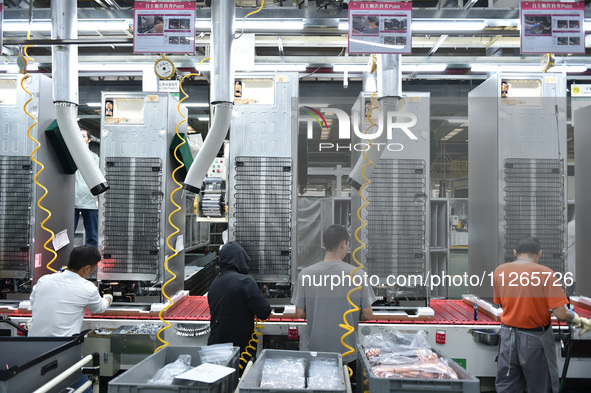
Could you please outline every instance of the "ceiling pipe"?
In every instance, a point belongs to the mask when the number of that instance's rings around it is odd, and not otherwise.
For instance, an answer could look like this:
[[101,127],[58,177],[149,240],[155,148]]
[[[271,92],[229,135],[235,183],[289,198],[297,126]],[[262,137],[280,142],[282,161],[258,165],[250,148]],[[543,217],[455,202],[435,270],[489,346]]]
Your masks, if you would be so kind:
[[[369,179],[385,148],[384,147],[387,140],[387,131],[385,125],[388,124],[387,117],[398,111],[402,95],[402,85],[401,58],[401,54],[380,54],[377,60],[377,93],[379,105],[378,114],[382,126],[378,127],[380,135],[371,140],[374,144],[365,151],[365,155],[360,156],[347,179],[347,183],[358,190],[366,183],[365,177]],[[373,87],[373,81],[368,77],[364,79],[364,92],[374,92],[366,89]],[[368,134],[376,133],[376,130],[369,129]],[[371,165],[365,166],[369,160]]]
[[230,125],[233,107],[234,95],[234,71],[232,65],[234,34],[235,6],[235,0],[216,0],[211,3],[212,29],[212,36],[211,40],[212,50],[212,73],[211,94],[214,113],[211,127],[205,140],[187,174],[183,187],[188,191],[195,193],[199,193],[209,168],[219,151],[227,134]]
[[[53,99],[56,109],[56,117],[61,134],[71,155],[83,178],[93,195],[97,195],[108,190],[109,186],[92,156],[87,144],[83,141],[77,121],[78,95],[78,47],[74,45],[52,45]],[[77,0],[53,0],[51,3],[52,39],[77,39]]]

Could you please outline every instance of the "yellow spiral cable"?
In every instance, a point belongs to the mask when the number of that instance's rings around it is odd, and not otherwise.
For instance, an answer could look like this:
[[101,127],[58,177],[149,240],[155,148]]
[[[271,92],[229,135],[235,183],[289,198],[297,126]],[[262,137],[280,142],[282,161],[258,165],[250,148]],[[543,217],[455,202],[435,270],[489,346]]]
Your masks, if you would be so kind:
[[245,22],[248,17],[261,11],[264,5],[264,0],[262,0],[260,7],[256,10],[249,13],[243,18],[241,34],[237,37],[234,39],[239,39],[244,33],[244,26]]
[[[165,270],[172,276],[162,287],[162,295],[168,300],[169,304],[162,309],[159,313],[159,319],[166,325],[158,331],[157,336],[162,345],[156,348],[154,352],[155,353],[166,346],[171,345],[161,337],[161,333],[172,326],[171,324],[163,318],[163,313],[174,305],[174,301],[166,294],[165,289],[167,285],[176,279],[176,275],[168,267],[168,262],[178,254],[177,250],[170,245],[170,239],[172,238],[180,232],[178,227],[173,224],[172,219],[173,215],[180,211],[181,207],[174,200],[175,193],[182,189],[182,185],[176,180],[175,175],[177,171],[184,167],[184,163],[179,158],[177,154],[179,148],[187,142],[183,139],[179,132],[179,127],[187,120],[186,116],[182,113],[180,108],[181,104],[188,96],[182,86],[184,79],[190,76],[200,76],[200,71],[197,74],[191,73],[184,76],[180,82],[180,89],[184,95],[177,105],[177,109],[179,113],[183,118],[177,125],[175,131],[177,136],[182,142],[176,146],[173,153],[175,158],[180,165],[175,168],[172,173],[172,179],[177,186],[170,195],[170,200],[176,208],[168,215],[168,221],[174,230],[167,238],[166,243],[169,249],[173,251],[173,253],[165,259],[164,266]],[[199,65],[199,69],[203,61],[210,58],[204,58]]]
[[[353,280],[354,273],[364,268],[363,264],[359,262],[356,256],[359,251],[366,247],[359,237],[359,232],[367,226],[367,222],[362,219],[361,214],[362,210],[371,204],[363,195],[362,190],[372,182],[364,175],[364,170],[373,163],[366,155],[366,151],[374,144],[370,138],[368,149],[363,149],[363,156],[367,162],[362,168],[361,174],[365,182],[358,191],[361,198],[365,203],[357,209],[357,217],[362,224],[355,231],[355,238],[360,245],[353,251],[352,256],[353,259],[358,266],[350,272],[351,283]],[[348,331],[341,336],[341,344],[349,350],[341,355],[343,359],[348,355],[355,353],[355,349],[353,348],[344,341],[346,337],[355,332],[355,328],[347,322],[347,315],[357,312],[361,309],[350,299],[351,294],[362,289],[362,286],[356,286],[347,293],[347,300],[352,307],[342,315],[344,323],[338,326]],[[371,97],[372,108],[368,111],[367,116],[370,125],[365,131],[366,135],[370,129],[376,125],[371,118],[371,114],[377,106],[374,101],[374,96],[377,92],[374,92]],[[351,377],[353,373],[352,369],[349,366],[349,376]]]
[[[259,330],[264,329],[264,326],[260,324],[261,320],[257,318],[256,321],[251,339],[245,349],[241,354],[239,361],[239,368],[242,370],[246,366],[241,363],[247,364],[248,362],[253,356],[250,352],[251,348],[256,353],[257,348],[253,344],[258,344],[260,341],[259,337],[263,335]],[[248,355],[248,359],[244,358]]]
[[[39,166],[39,171],[35,174],[34,179],[36,185],[44,191],[43,195],[37,200],[37,207],[47,213],[47,217],[39,224],[41,228],[50,234],[49,239],[44,244],[44,249],[53,254],[53,256],[46,266],[48,270],[55,272],[57,271],[50,266],[57,258],[57,253],[52,249],[48,247],[54,238],[54,232],[45,227],[45,223],[50,219],[52,215],[50,211],[40,204],[48,194],[48,190],[37,179],[44,170],[44,165],[34,158],[35,153],[39,150],[41,145],[39,141],[32,136],[31,131],[37,124],[37,119],[27,111],[27,106],[33,99],[32,94],[25,88],[24,83],[26,79],[30,78],[25,65],[24,73],[20,83],[21,87],[30,97],[26,102],[23,107],[24,112],[33,120],[33,124],[28,128],[27,133],[28,136],[36,145],[35,149],[30,153],[31,160]],[[27,51],[31,44],[24,47],[23,54],[26,62],[33,60],[28,54]]]

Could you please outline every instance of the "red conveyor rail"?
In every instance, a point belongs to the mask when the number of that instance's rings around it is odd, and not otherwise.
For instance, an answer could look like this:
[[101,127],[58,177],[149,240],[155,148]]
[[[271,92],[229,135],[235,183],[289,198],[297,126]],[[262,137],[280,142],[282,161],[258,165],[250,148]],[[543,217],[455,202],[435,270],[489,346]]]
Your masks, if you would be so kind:
[[[391,320],[369,321],[370,323],[383,324],[411,324],[416,325],[429,324],[452,325],[499,325],[500,323],[487,316],[480,312],[477,321],[473,319],[473,307],[465,303],[461,300],[432,300],[429,305],[435,312],[434,320],[430,321],[421,321],[403,320],[399,321]],[[183,301],[165,317],[168,321],[210,321],[210,314],[206,296],[192,296],[187,298]],[[146,320],[154,320],[158,319],[158,315],[142,315],[132,316],[92,314],[88,311],[84,318],[113,319]],[[271,322],[303,322],[303,319],[299,319],[276,317],[268,319]],[[576,310],[581,317],[591,318],[591,312],[577,306]],[[17,312],[8,315],[12,317],[25,317],[30,316],[30,312]]]

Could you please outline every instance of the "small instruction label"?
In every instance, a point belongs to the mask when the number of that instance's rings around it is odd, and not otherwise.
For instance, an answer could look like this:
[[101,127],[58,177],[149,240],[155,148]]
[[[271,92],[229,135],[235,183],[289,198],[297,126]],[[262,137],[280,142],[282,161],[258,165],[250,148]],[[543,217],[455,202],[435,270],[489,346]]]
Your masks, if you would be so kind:
[[179,235],[176,240],[175,249],[178,252],[184,250],[184,235]]
[[57,251],[70,243],[69,238],[67,232],[67,230],[62,230],[54,236],[53,243],[54,250]]

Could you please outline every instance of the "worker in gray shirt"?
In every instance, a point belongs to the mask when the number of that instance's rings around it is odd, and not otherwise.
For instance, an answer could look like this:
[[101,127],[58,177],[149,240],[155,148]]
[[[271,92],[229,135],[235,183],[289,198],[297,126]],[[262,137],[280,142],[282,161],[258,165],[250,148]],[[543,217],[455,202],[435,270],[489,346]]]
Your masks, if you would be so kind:
[[[349,233],[344,227],[337,225],[331,225],[323,234],[323,243],[326,249],[326,253],[323,261],[316,263],[302,270],[297,280],[292,299],[292,303],[296,306],[296,317],[307,319],[307,336],[308,350],[313,351],[346,353],[348,349],[341,343],[341,338],[347,331],[339,326],[343,321],[343,314],[352,308],[347,299],[348,292],[361,282],[361,289],[353,292],[350,297],[352,302],[361,310],[347,315],[348,322],[356,331],[346,337],[345,341],[351,348],[356,348],[357,340],[357,329],[359,320],[370,320],[373,316],[372,305],[377,299],[371,287],[366,283],[370,281],[363,270],[355,271],[353,281],[349,275],[356,267],[342,261],[349,249]],[[357,358],[355,353],[346,356],[343,360],[344,365],[352,362]]]

